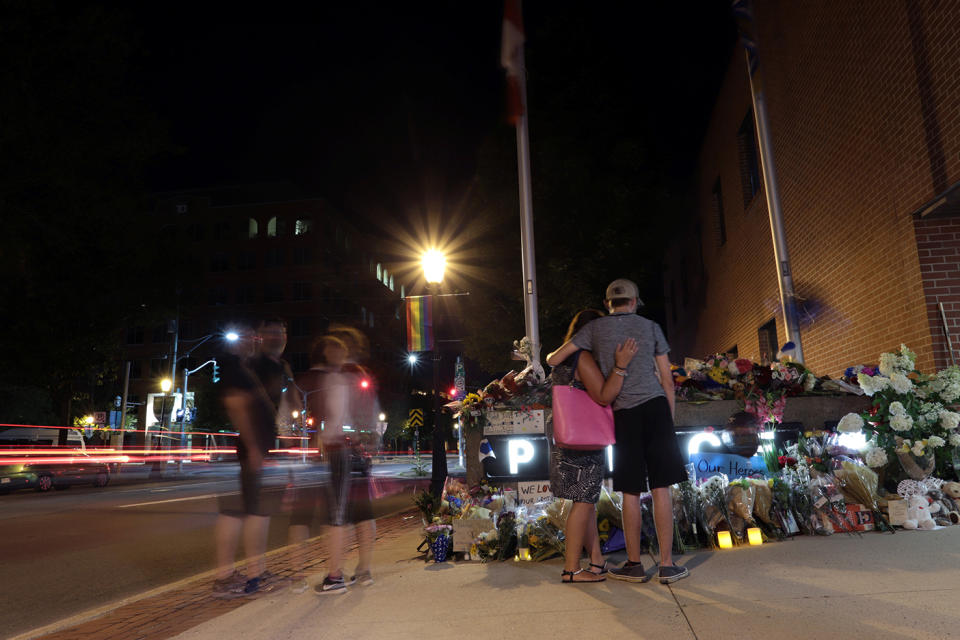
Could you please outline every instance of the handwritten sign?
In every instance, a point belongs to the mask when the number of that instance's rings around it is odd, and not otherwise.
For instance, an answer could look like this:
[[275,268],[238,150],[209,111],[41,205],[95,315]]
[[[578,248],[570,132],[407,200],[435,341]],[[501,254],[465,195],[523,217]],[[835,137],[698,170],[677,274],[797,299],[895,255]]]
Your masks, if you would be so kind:
[[495,529],[493,521],[489,519],[474,518],[476,519],[455,519],[452,521],[453,525],[453,552],[469,552],[471,546],[476,539],[481,533]]
[[545,422],[544,409],[528,411],[486,411],[487,424],[483,428],[484,435],[542,434],[545,432]]
[[519,481],[517,487],[518,502],[521,504],[529,505],[546,500],[550,500],[554,497],[550,490],[550,485],[549,481]]
[[756,455],[749,458],[732,454],[712,453],[699,453],[690,455],[690,461],[694,466],[697,479],[706,478],[723,473],[730,478],[757,476],[766,476],[768,472],[762,456]]

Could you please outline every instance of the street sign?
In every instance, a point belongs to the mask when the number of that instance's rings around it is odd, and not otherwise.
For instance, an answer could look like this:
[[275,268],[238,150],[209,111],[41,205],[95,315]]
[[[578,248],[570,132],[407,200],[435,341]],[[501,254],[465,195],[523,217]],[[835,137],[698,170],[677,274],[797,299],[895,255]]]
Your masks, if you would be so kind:
[[112,427],[120,427],[120,416],[121,412],[118,410],[111,410],[110,413],[109,425]]
[[107,420],[107,413],[103,411],[94,412],[94,423],[100,425],[106,424]]
[[409,411],[409,420],[410,426],[418,428],[424,426],[423,417],[423,410],[420,408],[416,408]]
[[459,355],[457,358],[455,369],[455,385],[457,392],[456,397],[460,398],[464,397],[465,387],[465,371],[462,359]]

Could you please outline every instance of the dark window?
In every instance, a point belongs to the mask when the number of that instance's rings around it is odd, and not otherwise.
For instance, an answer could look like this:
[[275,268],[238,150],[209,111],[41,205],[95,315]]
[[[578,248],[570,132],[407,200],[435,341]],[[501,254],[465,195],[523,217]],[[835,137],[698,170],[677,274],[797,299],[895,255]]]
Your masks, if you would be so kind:
[[215,240],[229,240],[233,239],[233,231],[228,221],[221,221],[214,224],[213,235]]
[[131,345],[144,343],[144,329],[141,325],[127,328],[126,343]]
[[270,283],[265,285],[264,290],[264,303],[270,303],[281,302],[283,299],[283,288],[281,284],[275,283]]
[[159,377],[164,369],[164,365],[165,361],[161,358],[152,358],[150,361],[150,377]]
[[775,317],[758,329],[758,338],[761,362],[768,362],[774,359],[778,348],[776,320]]
[[228,270],[229,264],[228,256],[224,253],[218,253],[211,256],[210,267],[210,272],[219,272]]
[[291,366],[294,372],[300,372],[308,370],[310,366],[307,352],[297,352],[290,355]]
[[183,319],[180,321],[179,334],[180,340],[197,338],[197,332],[198,330],[197,323],[190,319]]
[[309,233],[313,230],[313,223],[312,219],[306,218],[301,219],[296,219],[295,224],[294,234],[299,236],[300,235],[305,235]]
[[723,246],[726,241],[726,232],[724,208],[721,183],[718,177],[714,184],[711,200],[712,210],[717,232],[718,246]]
[[175,204],[176,212],[181,214],[186,213],[188,212],[189,208],[187,204],[181,204]]
[[293,300],[300,301],[310,300],[312,296],[311,284],[308,282],[294,282],[293,287]]
[[285,259],[285,253],[283,249],[278,247],[275,247],[268,250],[265,255],[264,266],[268,268],[283,266]]
[[294,265],[300,266],[312,264],[313,260],[313,253],[311,248],[307,247],[296,247],[293,251],[293,256],[292,260]]
[[169,338],[168,330],[166,325],[157,325],[153,327],[152,336],[152,343],[163,343],[168,342]]
[[761,182],[759,158],[755,135],[755,128],[752,108],[747,114],[741,125],[737,136],[741,178],[743,191],[744,207],[748,206],[760,188]]
[[256,265],[256,254],[252,252],[243,252],[239,254],[238,261],[238,269],[243,270],[248,270],[255,269]]
[[259,233],[259,228],[258,221],[251,217],[248,221],[248,226],[247,235],[248,239],[253,239],[257,237]]
[[142,378],[142,365],[140,360],[131,360],[130,377],[132,379],[138,379]]
[[237,304],[251,304],[255,303],[255,289],[253,285],[243,285],[237,288],[237,293],[236,300]]
[[290,337],[304,337],[310,335],[312,326],[312,319],[308,317],[296,317],[291,319],[290,323],[289,332]]
[[196,241],[203,241],[205,234],[205,229],[203,225],[199,223],[190,224],[186,229],[186,236],[189,240]]
[[223,286],[217,286],[215,287],[211,287],[208,291],[208,305],[213,306],[223,305],[227,304],[227,289]]
[[268,237],[276,237],[285,235],[285,220],[273,216],[268,222],[267,229],[267,233]]

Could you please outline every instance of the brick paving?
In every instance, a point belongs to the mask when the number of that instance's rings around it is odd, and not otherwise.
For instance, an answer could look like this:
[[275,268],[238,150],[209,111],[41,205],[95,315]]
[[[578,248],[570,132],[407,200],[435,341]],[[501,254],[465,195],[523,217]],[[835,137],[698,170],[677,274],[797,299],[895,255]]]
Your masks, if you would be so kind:
[[[249,596],[225,600],[212,597],[212,578],[208,577],[195,580],[180,588],[123,605],[94,619],[38,637],[47,640],[161,640],[173,637],[204,622],[232,611],[255,599],[275,592],[260,593]],[[416,510],[409,510],[377,520],[377,542],[392,539],[420,526],[420,518],[416,516]],[[268,557],[268,569],[282,579],[291,577],[295,573],[297,553],[293,547],[287,547]],[[309,575],[319,573],[325,561],[322,537],[311,539],[307,544],[303,574]],[[351,547],[351,551],[356,548],[355,542]]]

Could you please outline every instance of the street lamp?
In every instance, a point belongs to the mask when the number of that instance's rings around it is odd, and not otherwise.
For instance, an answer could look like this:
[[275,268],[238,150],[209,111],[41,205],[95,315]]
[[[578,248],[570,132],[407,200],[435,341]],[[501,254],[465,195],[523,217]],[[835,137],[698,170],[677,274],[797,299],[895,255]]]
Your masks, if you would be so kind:
[[[437,497],[441,495],[444,483],[447,475],[446,454],[443,436],[440,429],[439,368],[440,354],[436,335],[434,335],[433,354],[433,385],[434,407],[434,423],[432,455],[431,490]],[[438,290],[443,280],[446,263],[446,256],[436,248],[431,248],[422,254],[421,263],[429,290]]]

